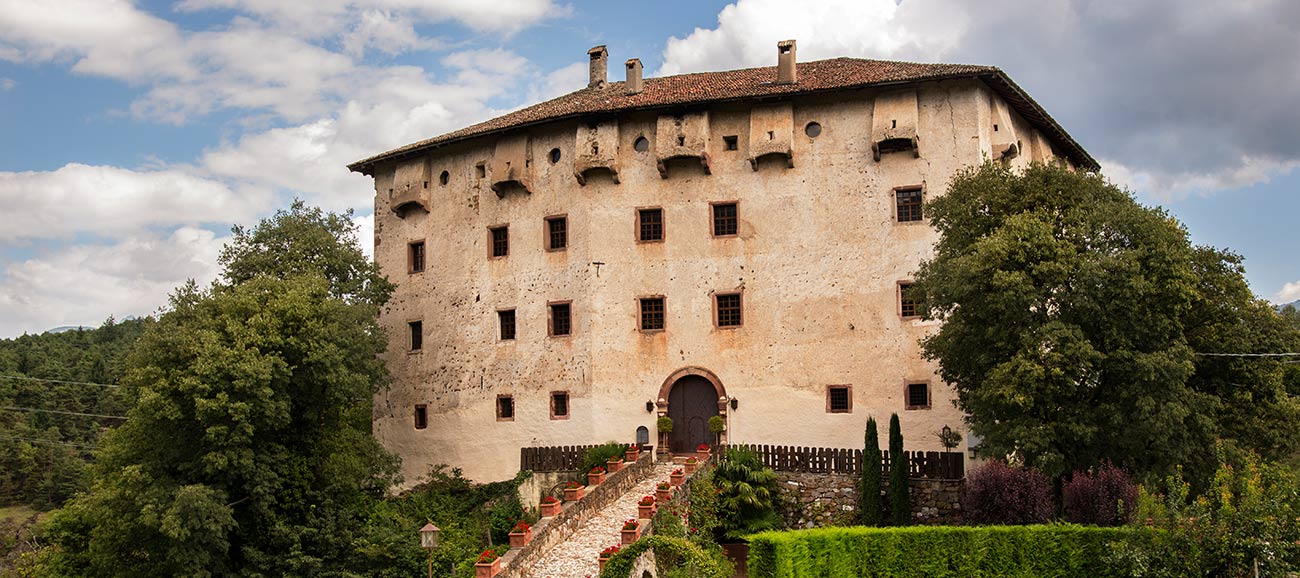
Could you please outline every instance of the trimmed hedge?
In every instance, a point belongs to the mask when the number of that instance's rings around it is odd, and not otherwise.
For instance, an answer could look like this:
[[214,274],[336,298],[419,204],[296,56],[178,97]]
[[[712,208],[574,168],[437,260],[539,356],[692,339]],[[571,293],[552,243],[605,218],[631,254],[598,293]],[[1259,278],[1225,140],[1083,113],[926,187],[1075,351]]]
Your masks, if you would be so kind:
[[1104,562],[1111,543],[1135,539],[1133,531],[1126,528],[1099,528],[1063,524],[1030,526],[870,528],[866,527],[828,528],[782,532],[767,532],[750,536],[749,575],[754,578],[937,577],[1098,577],[1119,575]]

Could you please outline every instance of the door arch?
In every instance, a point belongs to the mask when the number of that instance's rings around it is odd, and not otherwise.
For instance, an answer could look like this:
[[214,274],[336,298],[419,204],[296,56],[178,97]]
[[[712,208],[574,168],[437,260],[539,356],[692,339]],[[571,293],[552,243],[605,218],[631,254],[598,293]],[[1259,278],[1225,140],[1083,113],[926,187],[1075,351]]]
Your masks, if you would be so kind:
[[716,442],[715,437],[708,429],[708,421],[713,415],[724,415],[726,395],[721,383],[713,373],[702,368],[688,367],[676,371],[664,382],[659,395],[660,413],[673,419],[673,431],[668,436],[667,444],[670,451],[676,453],[692,453],[701,442],[712,445]]

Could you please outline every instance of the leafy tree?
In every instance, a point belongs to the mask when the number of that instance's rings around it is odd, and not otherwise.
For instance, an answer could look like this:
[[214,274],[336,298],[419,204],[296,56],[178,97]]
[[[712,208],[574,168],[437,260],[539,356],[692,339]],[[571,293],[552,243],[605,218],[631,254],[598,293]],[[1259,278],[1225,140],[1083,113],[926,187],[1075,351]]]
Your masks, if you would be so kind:
[[224,277],[207,290],[190,283],[173,294],[169,310],[143,335],[129,359],[125,383],[139,393],[128,422],[105,436],[97,455],[94,486],[56,517],[52,534],[61,551],[54,562],[64,575],[126,576],[299,575],[343,575],[370,502],[382,495],[396,478],[396,460],[370,436],[371,398],[387,377],[379,356],[387,342],[375,319],[390,287],[356,247],[350,220],[296,204],[250,231],[236,229],[236,242],[223,253]]
[[896,526],[905,526],[911,524],[911,513],[909,475],[909,465],[904,449],[904,442],[897,413],[891,415],[889,431],[890,480],[887,490],[892,524]]
[[860,522],[864,525],[871,526],[880,526],[883,521],[883,510],[881,498],[882,478],[882,456],[878,439],[878,430],[876,420],[872,416],[866,423],[859,505]]

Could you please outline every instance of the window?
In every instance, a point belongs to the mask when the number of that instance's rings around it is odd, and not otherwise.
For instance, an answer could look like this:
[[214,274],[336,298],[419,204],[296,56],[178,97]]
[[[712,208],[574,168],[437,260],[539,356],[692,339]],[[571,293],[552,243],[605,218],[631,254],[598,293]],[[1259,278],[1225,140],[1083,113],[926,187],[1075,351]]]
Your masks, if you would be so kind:
[[490,233],[491,253],[491,257],[504,257],[508,255],[509,245],[508,226],[503,225],[489,228]]
[[571,309],[571,305],[569,302],[549,303],[550,316],[549,331],[549,336],[565,336],[570,335],[572,330]]
[[805,130],[806,135],[811,138],[815,138],[819,136],[822,132],[822,128],[820,124],[814,121],[815,122],[810,122],[806,125]]
[[651,297],[639,298],[639,305],[640,330],[644,332],[652,332],[665,330],[665,313],[664,298],[660,296]]
[[486,178],[486,162],[480,162],[475,165],[476,174],[477,178],[481,179]]
[[514,340],[516,337],[516,313],[513,308],[508,310],[500,310],[497,312],[499,321],[499,326],[500,330],[499,334],[501,340]]
[[734,135],[723,136],[724,146],[725,150],[730,151],[734,151],[738,149],[738,137]]
[[913,284],[900,282],[898,285],[899,305],[899,315],[905,319],[920,317],[920,301],[915,293]]
[[449,180],[449,172],[445,170],[440,173],[439,180],[440,185],[444,186],[448,184]]
[[664,231],[663,212],[661,208],[637,209],[637,240],[641,242],[661,242],[664,238]]
[[550,163],[553,164],[557,163],[561,158],[561,152],[559,148],[554,148],[549,152],[548,156]]
[[895,188],[896,217],[898,222],[917,222],[922,220],[922,187]]
[[553,251],[564,250],[567,246],[567,216],[560,215],[545,218],[547,235],[547,240],[546,247],[548,251]]
[[568,419],[569,415],[569,393],[566,391],[558,391],[556,392],[551,392],[550,411],[550,415],[551,419]]
[[514,401],[512,395],[498,395],[496,405],[496,417],[498,421],[513,421],[514,417]]
[[907,410],[924,409],[929,409],[931,405],[930,396],[929,384],[925,382],[915,382],[906,384],[906,389],[905,393]]
[[643,136],[639,136],[634,142],[633,146],[636,152],[647,152],[649,149],[649,143],[648,139]]
[[408,265],[409,273],[419,273],[425,270],[425,241],[412,242],[408,246]]
[[717,203],[712,205],[713,232],[714,237],[731,236],[736,235],[738,228],[737,224],[738,220],[737,203],[733,202],[728,202],[724,203]]
[[731,293],[729,294],[717,294],[715,297],[715,303],[716,317],[715,322],[718,327],[737,327],[742,325],[742,296],[738,293]]
[[423,335],[422,328],[422,321],[413,321],[408,322],[409,336],[409,350],[413,352],[422,350],[422,339]]
[[427,404],[417,404],[414,409],[414,425],[415,429],[426,429],[428,424],[427,411]]
[[852,403],[851,386],[845,385],[832,385],[827,387],[827,396],[826,409],[827,413],[851,413],[852,407]]

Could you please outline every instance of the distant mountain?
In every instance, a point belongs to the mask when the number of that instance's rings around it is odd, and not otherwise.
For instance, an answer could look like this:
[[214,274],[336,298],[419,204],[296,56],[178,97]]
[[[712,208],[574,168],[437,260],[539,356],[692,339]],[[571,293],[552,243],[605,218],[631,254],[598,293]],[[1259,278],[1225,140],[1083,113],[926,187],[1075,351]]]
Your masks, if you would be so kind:
[[87,329],[85,330],[93,329],[92,327],[80,326],[60,326],[48,330],[44,333],[57,334],[80,329]]
[[1300,300],[1298,300],[1290,303],[1277,305],[1276,308],[1279,312],[1289,306],[1295,307],[1296,309],[1300,310]]

